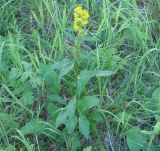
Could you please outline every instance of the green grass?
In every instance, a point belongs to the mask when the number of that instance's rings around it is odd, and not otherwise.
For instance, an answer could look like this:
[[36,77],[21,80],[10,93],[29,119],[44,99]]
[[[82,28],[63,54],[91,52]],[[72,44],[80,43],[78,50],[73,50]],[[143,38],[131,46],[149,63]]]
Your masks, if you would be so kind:
[[[0,0],[1,5],[0,8],[0,151],[14,151],[18,150],[39,151],[47,151],[51,150],[60,151],[69,151],[82,150],[89,151],[90,145],[92,150],[99,151],[156,151],[160,150],[159,140],[160,126],[160,63],[159,59],[160,55],[160,4],[159,0],[120,0],[87,0],[83,1],[75,0],[30,0],[26,1],[20,0]],[[73,28],[73,16],[74,8],[79,5],[87,9],[90,15],[90,21],[86,28],[86,33],[80,41],[80,48],[78,48],[78,37]]]

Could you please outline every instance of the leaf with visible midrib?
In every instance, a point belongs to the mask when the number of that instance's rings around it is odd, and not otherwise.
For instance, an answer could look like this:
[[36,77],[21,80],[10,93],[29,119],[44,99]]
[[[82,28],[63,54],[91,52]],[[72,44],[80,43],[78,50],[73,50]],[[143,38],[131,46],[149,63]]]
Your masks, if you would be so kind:
[[72,119],[75,113],[76,107],[76,100],[70,100],[68,104],[59,114],[56,119],[56,127],[60,126],[61,124],[65,124],[65,122],[67,118],[67,117],[71,119],[71,117]]
[[86,115],[81,114],[79,118],[79,130],[83,136],[84,135],[88,140],[90,128],[90,124],[88,120],[85,116]]
[[95,96],[84,96],[83,98],[78,101],[78,106],[81,112],[86,111],[86,110],[98,105],[99,101]]

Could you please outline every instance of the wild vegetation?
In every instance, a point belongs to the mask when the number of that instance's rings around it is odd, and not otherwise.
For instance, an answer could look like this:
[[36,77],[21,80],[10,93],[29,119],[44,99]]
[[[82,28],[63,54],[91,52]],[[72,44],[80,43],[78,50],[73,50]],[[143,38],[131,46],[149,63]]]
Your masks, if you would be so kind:
[[86,0],[82,1],[78,0],[0,0],[0,111],[0,151],[74,151],[78,150],[89,151],[160,151],[160,146],[160,66],[160,0]]

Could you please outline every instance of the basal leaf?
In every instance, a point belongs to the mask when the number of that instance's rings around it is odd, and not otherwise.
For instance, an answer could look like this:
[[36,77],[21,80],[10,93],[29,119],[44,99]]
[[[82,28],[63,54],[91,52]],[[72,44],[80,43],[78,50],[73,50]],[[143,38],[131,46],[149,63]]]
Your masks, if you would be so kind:
[[29,134],[36,134],[42,131],[43,131],[44,128],[46,128],[46,124],[45,126],[40,120],[33,120],[27,123],[26,124],[25,126],[21,128],[21,130],[24,135]]
[[127,132],[127,143],[130,150],[131,151],[139,151],[143,148],[145,148],[146,143],[147,143],[145,135],[137,128],[136,127],[129,129]]
[[78,135],[73,135],[71,139],[71,142],[73,146],[72,149],[74,151],[78,150],[78,149],[80,146],[80,141]]
[[71,117],[70,117],[66,120],[65,125],[68,130],[72,133],[73,133],[77,125],[78,121],[77,117],[75,116]]
[[79,130],[83,136],[85,136],[88,140],[90,129],[90,124],[88,120],[85,116],[86,115],[81,114],[79,118]]
[[87,110],[93,107],[98,105],[99,101],[95,96],[85,96],[78,101],[78,106],[81,111],[82,112]]
[[71,99],[66,107],[66,114],[70,117],[74,116],[74,115],[76,108],[76,100],[74,98],[72,101]]
[[40,72],[42,75],[45,81],[46,86],[49,88],[50,92],[56,94],[54,95],[58,95],[60,93],[61,89],[60,79],[56,72],[53,70],[52,66],[43,64],[40,64]]
[[76,100],[70,100],[68,104],[59,114],[56,120],[56,127],[60,126],[61,124],[65,124],[65,123],[67,119],[68,118],[72,119],[74,116],[75,111],[76,107]]
[[80,145],[80,141],[78,135],[77,136],[74,132],[74,134],[70,135],[70,137],[66,137],[66,140],[65,140],[67,144],[67,146],[70,146],[72,148],[69,150],[73,151],[77,151],[79,149]]
[[66,110],[65,109],[59,113],[56,119],[56,124],[55,122],[56,126],[57,127],[59,127],[61,124],[65,123],[66,120],[68,115],[66,114]]

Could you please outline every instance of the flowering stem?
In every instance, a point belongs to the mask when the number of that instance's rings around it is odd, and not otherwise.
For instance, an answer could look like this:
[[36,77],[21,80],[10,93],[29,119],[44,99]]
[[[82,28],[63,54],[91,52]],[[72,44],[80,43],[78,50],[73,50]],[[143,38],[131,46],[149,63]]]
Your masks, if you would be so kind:
[[77,6],[74,10],[74,15],[73,13],[74,21],[73,27],[74,29],[77,33],[77,40],[76,49],[74,53],[74,69],[76,81],[76,98],[79,99],[80,94],[78,92],[77,86],[78,80],[78,76],[80,72],[80,48],[81,40],[84,34],[84,27],[86,27],[89,21],[89,15],[88,11],[82,8],[82,6]]
[[76,46],[76,49],[74,55],[74,68],[76,83],[76,99],[78,100],[79,97],[77,88],[78,84],[77,86],[78,81],[78,77],[80,72],[80,45],[81,41],[80,36],[77,37],[78,39]]

